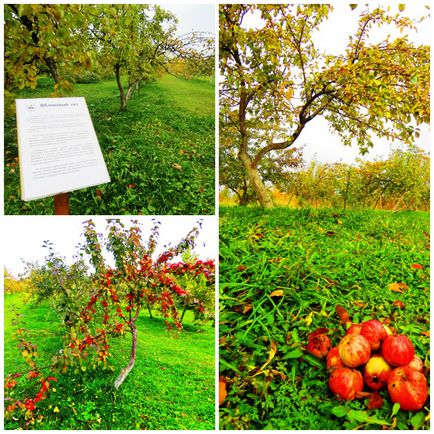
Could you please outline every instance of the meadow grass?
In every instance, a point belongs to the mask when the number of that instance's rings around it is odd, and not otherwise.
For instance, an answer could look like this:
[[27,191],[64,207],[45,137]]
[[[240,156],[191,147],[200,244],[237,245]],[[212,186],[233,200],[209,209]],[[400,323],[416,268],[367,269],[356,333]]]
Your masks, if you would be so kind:
[[[354,323],[377,318],[399,333],[407,335],[413,342],[416,352],[429,368],[429,332],[430,328],[429,289],[429,212],[349,211],[275,208],[269,211],[256,208],[220,207],[220,368],[220,372],[227,380],[228,396],[220,411],[220,427],[224,429],[377,429],[395,426],[400,429],[429,429],[429,414],[427,410],[416,412],[400,411],[395,415],[386,391],[380,392],[386,401],[380,410],[366,411],[366,401],[339,402],[330,392],[325,364],[305,351],[308,335],[319,328],[327,328],[333,345],[337,344],[346,332],[335,311],[338,305],[345,307]],[[278,352],[270,359],[272,341]],[[394,283],[402,283],[401,292],[397,292]],[[268,361],[264,373],[259,369]]]
[[[213,429],[215,422],[214,400],[215,388],[214,328],[209,325],[198,326],[193,324],[192,315],[188,311],[184,323],[184,329],[178,336],[168,332],[162,319],[157,317],[151,319],[147,313],[142,313],[138,321],[138,351],[135,366],[119,389],[115,392],[112,386],[120,370],[128,364],[130,345],[129,337],[114,340],[111,349],[112,354],[110,361],[114,371],[88,369],[84,372],[71,369],[65,374],[58,376],[58,382],[46,400],[41,401],[37,406],[44,416],[43,422],[35,424],[32,429],[105,429],[182,430]],[[16,372],[28,372],[28,368],[19,354],[14,336],[16,329],[11,323],[15,316],[14,311],[19,312],[30,340],[38,346],[39,362],[41,366],[49,365],[52,356],[62,348],[62,335],[64,331],[54,310],[47,304],[35,304],[19,294],[5,295],[5,374]],[[19,424],[8,419],[5,423],[5,429],[17,429]]]
[[[81,96],[85,97],[111,179],[110,183],[69,193],[71,214],[98,214],[102,215],[125,214],[179,214],[202,215],[214,213],[215,158],[214,105],[214,85],[203,79],[186,80],[167,75],[146,84],[131,96],[126,112],[119,112],[119,93],[114,79],[86,84],[76,84],[69,96]],[[19,165],[16,132],[16,119],[13,115],[5,117],[5,187],[4,191],[5,214],[53,214],[53,198],[27,202],[20,201]],[[52,84],[49,79],[43,79],[36,90],[21,90],[16,98],[30,98],[49,97],[52,91]]]

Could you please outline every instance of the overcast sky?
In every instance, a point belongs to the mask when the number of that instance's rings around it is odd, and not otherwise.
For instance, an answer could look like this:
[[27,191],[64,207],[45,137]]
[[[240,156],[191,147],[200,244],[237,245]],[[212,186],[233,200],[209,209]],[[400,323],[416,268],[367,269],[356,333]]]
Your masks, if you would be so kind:
[[[357,147],[348,147],[343,145],[338,136],[330,132],[327,121],[320,116],[309,122],[297,140],[296,145],[304,145],[304,159],[308,162],[314,159],[321,162],[332,162],[341,161],[347,163],[353,163],[356,158],[371,160],[387,157],[391,148],[402,146],[397,143],[391,144],[384,139],[380,140],[374,140],[375,145],[366,156],[361,157]],[[316,46],[319,50],[328,54],[343,54],[350,36],[357,32],[359,15],[364,9],[364,5],[359,5],[353,12],[347,3],[334,5],[334,11],[329,15],[329,19],[324,21],[319,32],[315,34],[313,38]],[[417,32],[409,33],[409,40],[419,44],[430,44],[432,40],[432,26],[428,19],[417,25]],[[376,43],[382,41],[389,35],[393,38],[399,36],[397,29],[390,25],[373,29],[370,41]],[[407,4],[404,14],[413,19],[418,19],[428,12],[421,2],[416,4]],[[430,132],[428,126],[422,126],[420,137],[415,144],[424,150],[429,151]],[[247,26],[255,27],[259,25],[258,18],[246,16],[243,23]],[[391,6],[391,13],[397,13],[397,6]]]
[[[5,216],[2,222],[2,252],[4,266],[15,276],[24,271],[25,267],[21,258],[26,261],[43,263],[47,252],[42,246],[44,240],[50,240],[53,244],[54,250],[70,264],[74,255],[77,251],[76,246],[84,240],[81,236],[83,223],[89,217],[79,217],[75,216],[63,217],[55,216],[9,217]],[[164,251],[164,244],[172,243],[173,245],[180,241],[193,227],[197,220],[197,216],[160,216],[155,218],[161,222],[159,242],[156,253]],[[211,216],[205,216],[200,234],[194,252],[204,259],[217,257],[217,219]],[[152,226],[151,217],[145,216],[121,217],[122,221],[129,226],[130,219],[138,219],[142,225],[142,238],[146,242],[149,236],[149,230]],[[92,217],[98,232],[105,232],[106,224],[106,218],[97,216]]]
[[162,4],[162,7],[172,12],[178,19],[177,32],[178,36],[194,31],[199,32],[207,32],[215,34],[215,5],[211,4],[183,4],[174,3],[170,4]]

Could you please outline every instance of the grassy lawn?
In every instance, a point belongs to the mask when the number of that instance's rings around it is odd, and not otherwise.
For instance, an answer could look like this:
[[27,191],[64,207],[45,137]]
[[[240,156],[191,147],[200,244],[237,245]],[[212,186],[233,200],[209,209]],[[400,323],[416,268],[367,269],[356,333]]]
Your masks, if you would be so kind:
[[[337,304],[347,309],[353,322],[361,322],[373,318],[379,319],[411,339],[419,356],[429,365],[429,286],[429,213],[373,211],[291,210],[280,208],[267,211],[251,208],[222,208],[220,214],[220,374],[227,378],[228,396],[220,411],[220,428],[226,429],[381,429],[383,425],[400,429],[429,429],[429,412],[425,409],[418,413],[403,411],[393,414],[392,404],[385,391],[380,392],[385,399],[382,409],[366,411],[367,400],[339,402],[328,389],[328,376],[324,363],[304,352],[308,334],[321,327],[328,328],[332,344],[336,345],[345,332],[335,312]],[[391,291],[390,283],[406,283],[401,292]],[[277,352],[270,358],[271,341],[276,344]],[[259,369],[269,360],[264,373]],[[334,412],[342,417],[333,416],[332,409],[342,407]],[[279,291],[276,296],[269,296],[274,291]]]
[[[214,85],[205,79],[184,80],[167,75],[154,82],[144,85],[139,93],[135,92],[131,98],[126,112],[119,112],[119,98],[115,80],[86,84],[76,84],[70,96],[85,96],[111,179],[111,183],[70,193],[71,214],[98,214],[102,215],[121,214],[214,214],[215,161],[214,100]],[[15,116],[7,116],[5,120],[5,185],[4,193],[5,214],[53,214],[53,198],[28,202],[21,202]],[[49,79],[42,79],[36,91],[22,90],[16,98],[49,97],[53,87]]]
[[[75,374],[71,369],[67,374],[58,376],[59,381],[56,385],[56,392],[51,392],[48,398],[39,403],[45,419],[33,429],[76,429],[121,430],[138,429],[149,430],[214,429],[215,419],[214,403],[215,389],[214,328],[209,325],[199,327],[194,325],[188,312],[184,322],[184,329],[180,336],[176,337],[167,331],[161,318],[150,319],[146,312],[142,314],[138,322],[138,352],[135,366],[119,390],[115,392],[112,385],[119,372],[128,363],[130,342],[127,338],[113,341],[111,362],[115,372],[90,370]],[[19,355],[13,336],[16,329],[10,324],[14,317],[13,306],[21,313],[32,342],[37,344],[41,364],[50,362],[50,357],[62,347],[61,339],[62,331],[54,311],[46,305],[35,305],[25,300],[19,295],[5,295],[5,347],[4,364],[6,373],[29,370]],[[5,429],[15,429],[19,426],[13,421],[5,421]],[[55,412],[56,406],[60,412]]]

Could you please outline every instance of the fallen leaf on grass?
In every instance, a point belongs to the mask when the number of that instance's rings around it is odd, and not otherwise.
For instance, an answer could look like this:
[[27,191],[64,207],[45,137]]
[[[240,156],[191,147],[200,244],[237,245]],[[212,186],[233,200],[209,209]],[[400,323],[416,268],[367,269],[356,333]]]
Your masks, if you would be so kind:
[[401,301],[399,300],[395,300],[392,304],[392,305],[401,309],[404,309],[405,308],[405,304]]
[[252,309],[252,306],[250,305],[246,305],[243,310],[242,313],[244,314],[248,312]]
[[171,165],[174,169],[178,170],[182,170],[182,166],[176,163],[174,163]]
[[378,392],[374,392],[371,396],[368,403],[367,408],[371,410],[372,409],[380,409],[382,406],[384,402],[383,398],[380,396]]
[[394,292],[403,293],[405,289],[406,290],[409,289],[409,286],[402,282],[397,282],[389,284],[389,290]]
[[131,189],[133,189],[137,187],[137,184],[133,183],[129,184],[128,183],[128,188]]
[[430,337],[430,331],[423,331],[422,330],[421,335],[425,336]]
[[421,265],[416,263],[414,264],[413,265],[412,263],[411,268],[417,269],[421,269],[421,270],[425,268]]
[[284,295],[284,291],[282,290],[276,290],[274,291],[270,294],[268,295],[271,297],[282,297]]
[[221,406],[224,402],[227,396],[227,384],[225,379],[223,378],[225,377],[220,376],[219,381],[219,406]]
[[336,312],[340,319],[343,324],[345,324],[349,322],[351,322],[348,311],[343,307],[339,305],[336,305]]
[[277,347],[275,342],[273,341],[270,342],[270,347],[268,359],[267,360],[262,366],[257,373],[252,376],[254,377],[262,373],[265,368],[272,360],[276,354],[277,352]]

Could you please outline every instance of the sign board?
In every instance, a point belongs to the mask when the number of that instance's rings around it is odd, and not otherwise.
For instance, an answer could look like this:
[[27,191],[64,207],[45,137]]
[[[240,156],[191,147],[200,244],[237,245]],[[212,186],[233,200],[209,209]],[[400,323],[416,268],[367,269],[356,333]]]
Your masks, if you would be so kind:
[[84,97],[76,98],[54,98],[16,99],[16,105],[22,200],[28,201],[111,182]]

